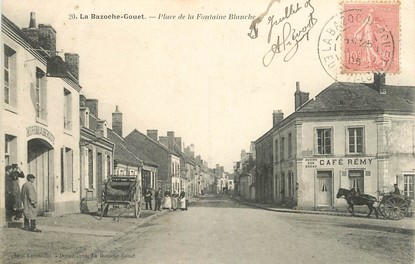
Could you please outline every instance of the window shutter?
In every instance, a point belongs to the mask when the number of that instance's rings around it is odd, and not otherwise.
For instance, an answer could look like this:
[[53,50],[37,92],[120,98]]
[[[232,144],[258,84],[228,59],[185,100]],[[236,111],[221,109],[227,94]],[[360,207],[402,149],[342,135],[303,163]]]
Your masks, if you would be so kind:
[[89,189],[93,189],[94,188],[93,181],[93,151],[89,149],[88,150],[88,187]]
[[61,193],[65,192],[65,176],[66,178],[65,171],[64,154],[64,150],[62,147],[60,150],[60,158],[61,174]]
[[[74,173],[74,166],[72,169],[72,192],[77,192],[78,183],[78,179]],[[72,166],[74,165],[73,160],[74,162],[73,156],[74,158],[73,154],[73,151],[71,151],[71,154]]]

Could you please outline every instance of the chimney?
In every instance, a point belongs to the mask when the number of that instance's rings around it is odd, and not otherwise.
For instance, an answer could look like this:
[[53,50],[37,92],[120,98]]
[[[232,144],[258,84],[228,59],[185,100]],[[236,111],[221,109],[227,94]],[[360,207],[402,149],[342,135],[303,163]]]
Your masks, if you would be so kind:
[[297,80],[296,85],[296,91],[294,95],[295,95],[295,110],[297,110],[305,103],[309,100],[309,93],[303,92],[300,89],[300,84]]
[[283,114],[282,110],[274,110],[273,113],[273,126],[275,126],[284,119],[284,112]]
[[165,146],[168,147],[168,141],[166,136],[160,136],[159,138],[159,142]]
[[385,81],[385,73],[374,73],[374,88],[381,94],[386,94]]
[[30,28],[36,28],[36,23],[35,12],[31,12],[30,15],[29,29]]
[[80,107],[86,107],[86,97],[84,95],[80,94],[79,97]]
[[182,152],[182,138],[180,137],[174,137],[174,140],[176,144],[180,149]]
[[112,113],[112,125],[113,131],[121,137],[123,136],[123,129],[122,114],[119,110],[118,105],[116,105],[116,109],[115,112]]
[[244,150],[246,149],[242,149],[241,152],[241,160],[247,155],[246,151]]
[[147,131],[147,136],[153,140],[157,142],[158,140],[158,130],[152,129],[148,130]]
[[91,114],[96,117],[98,118],[98,100],[96,99],[86,99],[85,102],[85,106],[89,108],[90,110],[90,114]]
[[45,24],[39,24],[38,29],[39,27],[39,40],[38,44],[49,53],[50,56],[55,56],[56,54],[56,32],[51,25]]
[[168,142],[167,146],[170,150],[174,150],[174,131],[167,131],[167,144]]
[[39,43],[39,30],[36,26],[36,22],[35,13],[33,12],[30,13],[30,18],[29,27],[27,28],[22,28],[23,33],[31,39],[34,43],[38,45]]
[[65,53],[65,62],[67,63],[68,67],[68,71],[72,74],[75,79],[79,81],[79,55],[74,53]]
[[193,157],[194,157],[195,149],[195,147],[193,143],[192,144],[191,143],[189,147],[190,149],[190,156]]

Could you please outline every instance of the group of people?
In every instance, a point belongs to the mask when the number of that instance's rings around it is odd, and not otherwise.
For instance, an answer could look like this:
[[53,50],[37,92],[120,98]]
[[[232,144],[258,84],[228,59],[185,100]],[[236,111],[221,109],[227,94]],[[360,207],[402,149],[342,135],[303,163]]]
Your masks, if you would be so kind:
[[42,231],[36,228],[37,208],[36,210],[37,202],[37,195],[36,190],[34,185],[35,177],[33,174],[28,174],[26,178],[27,182],[22,186],[22,189],[20,189],[19,178],[24,178],[24,174],[17,164],[13,164],[11,165],[7,165],[5,169],[6,183],[6,213],[8,220],[13,221],[19,221],[24,217],[24,224],[23,228],[30,231],[35,232],[40,232]]
[[[181,190],[179,194],[175,189],[172,194],[168,188],[163,192],[162,188],[159,188],[154,194],[155,206],[153,211],[161,211],[161,208],[166,209],[170,211],[172,210],[174,211],[179,209],[182,210],[187,210],[186,198],[186,194],[183,188]],[[146,210],[153,210],[152,208],[153,192],[151,188],[147,188],[144,194],[145,206]]]

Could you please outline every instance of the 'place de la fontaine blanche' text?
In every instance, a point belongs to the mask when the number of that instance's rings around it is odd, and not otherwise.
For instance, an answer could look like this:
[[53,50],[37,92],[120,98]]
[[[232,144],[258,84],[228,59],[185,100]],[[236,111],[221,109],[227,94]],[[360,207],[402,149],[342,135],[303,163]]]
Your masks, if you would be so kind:
[[[149,16],[150,19],[168,20],[181,19],[206,20],[250,20],[255,19],[255,15],[247,14],[242,15],[240,14],[231,14],[225,15],[217,14],[211,15],[213,14],[183,14],[175,15],[163,14],[159,14],[156,16]],[[79,17],[80,19],[101,20],[119,20],[123,19],[142,20],[147,18],[144,14],[120,14],[122,15],[116,14],[83,14],[81,13]],[[78,18],[74,13],[69,16],[72,19],[76,19]]]

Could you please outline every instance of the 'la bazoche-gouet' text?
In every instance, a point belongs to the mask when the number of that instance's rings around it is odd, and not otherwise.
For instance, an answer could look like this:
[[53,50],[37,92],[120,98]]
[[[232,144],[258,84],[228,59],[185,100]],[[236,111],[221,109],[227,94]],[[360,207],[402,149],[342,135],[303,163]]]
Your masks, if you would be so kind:
[[[92,14],[83,14],[79,14],[79,19],[86,20],[142,20],[147,19],[170,20],[175,20],[177,19],[182,20],[186,19],[191,20],[244,20],[250,20],[255,18],[255,16],[250,14],[199,14],[165,14],[160,14],[148,17],[143,14]],[[78,19],[78,16],[75,14],[70,14],[68,19]]]

